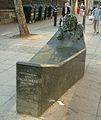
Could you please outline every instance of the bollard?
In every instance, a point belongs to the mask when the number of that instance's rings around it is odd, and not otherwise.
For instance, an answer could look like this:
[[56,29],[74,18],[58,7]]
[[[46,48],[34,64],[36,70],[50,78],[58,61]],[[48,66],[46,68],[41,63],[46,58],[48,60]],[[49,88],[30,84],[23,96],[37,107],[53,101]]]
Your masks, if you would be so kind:
[[57,10],[54,10],[54,26],[57,26]]

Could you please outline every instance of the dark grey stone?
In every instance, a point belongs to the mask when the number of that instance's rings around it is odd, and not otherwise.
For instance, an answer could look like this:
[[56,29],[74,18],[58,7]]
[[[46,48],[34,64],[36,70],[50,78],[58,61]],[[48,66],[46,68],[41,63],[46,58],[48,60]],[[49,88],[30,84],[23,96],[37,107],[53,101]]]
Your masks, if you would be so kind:
[[78,37],[77,39],[72,39],[70,40],[68,35],[66,35],[64,40],[58,40],[57,37],[57,32],[46,45],[28,62],[18,62],[17,65],[17,112],[30,114],[34,116],[39,116],[55,101],[74,84],[83,76],[85,68],[85,60],[86,52],[84,40],[83,35],[78,41]]

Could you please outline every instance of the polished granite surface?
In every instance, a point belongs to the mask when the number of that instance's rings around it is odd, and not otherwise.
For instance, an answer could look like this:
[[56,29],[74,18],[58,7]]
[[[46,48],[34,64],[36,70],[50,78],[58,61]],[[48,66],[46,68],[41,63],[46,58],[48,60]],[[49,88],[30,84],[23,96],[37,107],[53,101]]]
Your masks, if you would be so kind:
[[69,40],[71,39],[67,36],[64,37],[66,38],[62,41],[63,40],[59,40],[56,38],[57,34],[56,36],[57,32],[46,45],[33,57],[31,57],[33,58],[29,61],[36,64],[58,64],[63,61],[67,59],[81,50],[85,48],[84,39],[83,37],[77,40]]

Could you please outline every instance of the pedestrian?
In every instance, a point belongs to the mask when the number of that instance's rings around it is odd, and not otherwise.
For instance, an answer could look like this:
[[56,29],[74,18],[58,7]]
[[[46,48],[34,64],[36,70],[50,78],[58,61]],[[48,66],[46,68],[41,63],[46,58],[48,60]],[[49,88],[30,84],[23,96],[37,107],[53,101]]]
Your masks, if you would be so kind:
[[98,34],[99,32],[99,23],[101,12],[100,6],[98,4],[97,6],[92,12],[92,13],[94,17],[94,33]]
[[62,14],[63,18],[66,14],[70,14],[71,13],[71,9],[69,3],[70,2],[66,2],[62,9]]
[[52,7],[51,4],[48,8],[48,10],[47,15],[48,19],[52,18]]
[[44,13],[44,21],[46,19],[47,15],[48,8],[49,7],[45,6]]
[[42,20],[42,11],[43,9],[41,5],[38,10],[38,21]]
[[83,15],[85,14],[85,7],[84,3],[81,3],[80,10],[80,14]]
[[81,13],[80,12],[80,8],[78,4],[77,10],[77,14]]

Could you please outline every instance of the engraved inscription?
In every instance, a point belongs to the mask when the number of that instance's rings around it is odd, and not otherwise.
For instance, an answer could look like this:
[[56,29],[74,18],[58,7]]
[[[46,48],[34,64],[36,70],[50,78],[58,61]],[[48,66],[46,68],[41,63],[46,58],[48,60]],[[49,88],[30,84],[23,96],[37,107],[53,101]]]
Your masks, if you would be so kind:
[[18,88],[18,92],[17,90],[19,97],[20,95],[20,99],[25,99],[26,101],[30,101],[28,100],[33,101],[33,100],[35,101],[39,101],[40,97],[39,97],[41,93],[40,90],[41,92],[41,85],[40,83],[41,79],[40,74],[40,70],[38,70],[38,68],[33,70],[33,68],[30,68],[27,66],[28,67],[24,66],[18,69],[18,74],[17,78],[18,76],[17,80]]

